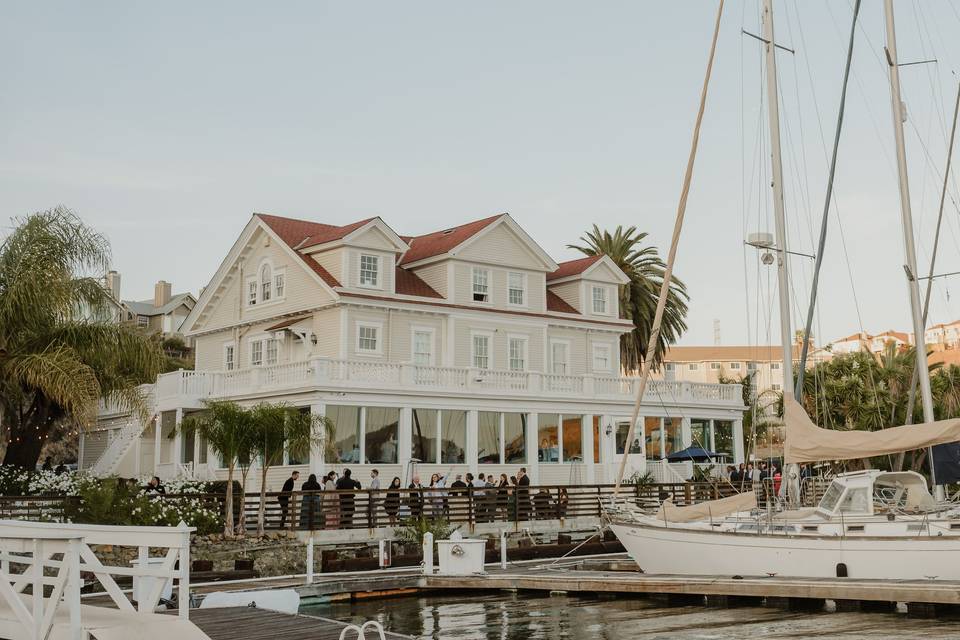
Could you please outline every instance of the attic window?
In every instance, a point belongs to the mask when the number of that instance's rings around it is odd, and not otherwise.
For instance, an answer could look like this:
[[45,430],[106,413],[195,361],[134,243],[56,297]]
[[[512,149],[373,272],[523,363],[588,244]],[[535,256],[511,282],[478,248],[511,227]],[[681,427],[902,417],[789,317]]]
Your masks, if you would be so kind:
[[474,302],[489,302],[490,298],[489,287],[489,271],[485,269],[474,268],[472,275],[472,298]]

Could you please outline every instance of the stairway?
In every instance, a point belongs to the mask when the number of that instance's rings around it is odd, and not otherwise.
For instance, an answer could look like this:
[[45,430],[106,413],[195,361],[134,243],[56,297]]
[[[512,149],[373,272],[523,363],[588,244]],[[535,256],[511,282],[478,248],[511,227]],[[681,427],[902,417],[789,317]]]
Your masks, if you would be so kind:
[[[139,415],[135,411],[130,413],[128,421],[113,438],[101,455],[88,470],[92,475],[99,477],[109,476],[114,474],[122,461],[136,441],[140,438],[144,430],[149,423],[143,423]],[[152,390],[144,396],[144,401],[149,413],[153,411],[154,398]]]

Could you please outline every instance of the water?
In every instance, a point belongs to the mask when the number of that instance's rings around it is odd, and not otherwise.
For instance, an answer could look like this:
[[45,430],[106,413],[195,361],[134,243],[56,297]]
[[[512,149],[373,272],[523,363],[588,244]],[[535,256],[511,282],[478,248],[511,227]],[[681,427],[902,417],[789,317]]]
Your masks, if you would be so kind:
[[304,607],[303,612],[357,622],[373,619],[381,621],[388,630],[430,640],[578,640],[693,639],[700,640],[733,638],[744,639],[825,638],[887,640],[923,638],[960,638],[960,619],[921,620],[909,618],[903,613],[872,614],[852,613],[794,613],[772,608],[708,609],[700,606],[664,608],[649,600],[629,597],[601,598],[511,594],[506,592],[488,593],[471,592],[454,595],[408,597],[327,604]]

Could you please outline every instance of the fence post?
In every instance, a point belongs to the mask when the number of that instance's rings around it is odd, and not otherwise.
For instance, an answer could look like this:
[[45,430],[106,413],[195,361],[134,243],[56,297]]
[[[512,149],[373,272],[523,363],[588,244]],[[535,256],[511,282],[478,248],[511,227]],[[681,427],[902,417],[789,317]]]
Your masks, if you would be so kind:
[[182,543],[183,545],[180,551],[179,563],[178,598],[178,617],[185,620],[189,618],[190,596],[189,580],[190,570],[190,532],[189,528],[185,522],[181,521],[177,527],[181,529]]
[[289,503],[290,507],[290,511],[288,515],[290,519],[289,526],[291,531],[296,531],[296,527],[297,515],[299,511],[299,508],[297,504],[297,499],[299,496],[298,492],[294,491],[291,494]]
[[501,569],[506,570],[508,557],[507,556],[507,538],[506,531],[502,529],[501,534]]
[[467,489],[468,509],[468,514],[467,514],[469,530],[472,534],[475,529],[474,497],[473,489],[474,489],[472,485],[468,485]]
[[423,557],[424,559],[423,572],[428,575],[433,573],[433,534],[429,532],[424,534],[423,543]]
[[79,539],[71,539],[68,544],[68,551],[64,560],[65,568],[68,572],[64,596],[69,608],[70,640],[82,640],[84,635],[81,624],[80,603],[81,580],[80,571],[80,547],[82,543]]
[[306,584],[313,584],[314,580],[314,541],[312,532],[306,544]]

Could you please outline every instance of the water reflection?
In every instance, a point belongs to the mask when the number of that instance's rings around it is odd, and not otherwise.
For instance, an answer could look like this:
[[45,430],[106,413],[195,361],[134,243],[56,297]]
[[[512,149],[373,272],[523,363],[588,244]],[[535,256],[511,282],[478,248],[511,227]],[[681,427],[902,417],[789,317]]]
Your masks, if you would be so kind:
[[506,593],[463,593],[453,596],[404,598],[335,603],[304,608],[304,612],[358,622],[376,618],[389,630],[429,640],[625,640],[664,638],[698,640],[734,638],[828,638],[886,640],[924,638],[960,637],[960,630],[955,619],[917,620],[902,614],[873,614],[839,613],[802,614],[770,608],[710,609],[697,606],[664,608],[652,600],[627,597],[599,597],[531,596]]

